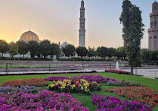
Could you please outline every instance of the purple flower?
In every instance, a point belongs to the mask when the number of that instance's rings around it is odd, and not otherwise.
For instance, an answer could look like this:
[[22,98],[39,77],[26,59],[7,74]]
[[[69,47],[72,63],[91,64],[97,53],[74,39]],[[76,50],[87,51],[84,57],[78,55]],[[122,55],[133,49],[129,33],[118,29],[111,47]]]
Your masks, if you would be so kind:
[[92,103],[96,105],[96,111],[139,111],[137,110],[142,111],[140,110],[145,111],[143,110],[148,111],[152,111],[152,109],[146,105],[136,101],[132,101],[122,100],[124,99],[120,100],[119,98],[115,97],[106,96],[105,98],[105,96],[97,95],[92,95],[92,100],[90,101],[94,102]]

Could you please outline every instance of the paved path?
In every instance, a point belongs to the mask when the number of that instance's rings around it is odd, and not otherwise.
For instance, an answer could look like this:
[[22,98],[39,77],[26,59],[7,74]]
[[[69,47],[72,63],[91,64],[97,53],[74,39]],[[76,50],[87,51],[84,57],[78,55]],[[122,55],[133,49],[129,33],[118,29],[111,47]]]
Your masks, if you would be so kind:
[[[158,69],[136,69],[138,70],[134,69],[134,74],[144,75],[143,76],[143,77],[148,78],[156,79],[154,78],[157,77],[158,79]],[[125,71],[130,71],[130,69],[121,69]]]
[[[56,74],[65,73],[70,73],[68,72],[72,73],[75,72],[75,73],[79,72],[77,73],[83,72],[87,72],[94,71],[94,70],[98,72],[104,72],[105,69],[101,68],[97,68],[99,69],[91,69],[77,70],[71,70],[57,71],[49,71],[51,72],[47,71],[29,71],[15,72],[8,72],[7,74],[31,74],[31,73],[34,74],[34,73],[38,74],[42,74],[47,73],[47,74],[52,73],[56,73],[54,74],[58,73]],[[142,75],[142,77],[148,78],[155,79],[155,77],[158,77],[158,69],[138,69],[136,70],[138,71],[134,70],[134,74],[141,75]],[[126,71],[130,71],[130,69],[120,69]],[[5,72],[0,72],[0,76],[2,74],[6,74]]]

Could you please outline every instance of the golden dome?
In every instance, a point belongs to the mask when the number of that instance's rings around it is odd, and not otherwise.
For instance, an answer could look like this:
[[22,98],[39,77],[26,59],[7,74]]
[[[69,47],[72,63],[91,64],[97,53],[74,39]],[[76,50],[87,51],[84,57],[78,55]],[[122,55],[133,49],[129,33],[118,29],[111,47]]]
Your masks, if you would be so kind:
[[21,35],[20,39],[22,40],[29,41],[33,40],[39,42],[39,38],[35,33],[31,31],[26,31],[28,32],[25,32]]

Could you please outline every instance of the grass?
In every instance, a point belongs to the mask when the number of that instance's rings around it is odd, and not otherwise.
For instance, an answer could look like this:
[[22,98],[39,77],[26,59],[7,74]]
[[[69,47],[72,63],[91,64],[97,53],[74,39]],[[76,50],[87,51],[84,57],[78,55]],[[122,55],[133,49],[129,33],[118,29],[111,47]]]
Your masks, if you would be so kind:
[[[124,75],[109,73],[93,73],[94,75],[98,75],[98,74],[103,76],[106,77],[114,78],[118,80],[123,80],[123,79],[127,81],[138,83],[140,83],[145,86],[148,87],[152,88],[150,89],[158,90],[158,85],[157,87],[158,81],[158,80],[154,79],[143,78],[141,77],[136,76]],[[53,76],[62,77],[60,76],[69,77],[73,77],[75,75],[81,75],[81,73],[79,74],[55,74],[39,75],[24,75],[8,76],[0,76],[0,84],[2,84],[4,82],[14,80],[18,80],[34,78],[45,78]],[[93,105],[91,101],[91,97],[90,95],[86,95],[77,93],[71,93],[71,94],[76,100],[81,101],[82,105],[85,107],[89,108],[90,111],[95,111],[95,105]],[[101,87],[102,90],[100,91],[94,91],[90,93],[93,94],[102,95],[106,96],[107,95],[112,96],[116,96],[121,99],[125,99],[131,101],[133,100],[131,100],[126,98],[109,92],[106,92],[102,89],[106,88],[110,88],[115,87],[117,86],[106,86],[105,83],[100,83]],[[158,106],[152,109],[155,111],[158,111]],[[47,89],[47,87],[41,87],[40,90]]]
[[[58,65],[49,65],[51,66],[47,65],[8,65],[8,68],[36,68],[41,67],[39,68],[46,67],[61,67]],[[0,68],[6,68],[6,65],[0,65]]]

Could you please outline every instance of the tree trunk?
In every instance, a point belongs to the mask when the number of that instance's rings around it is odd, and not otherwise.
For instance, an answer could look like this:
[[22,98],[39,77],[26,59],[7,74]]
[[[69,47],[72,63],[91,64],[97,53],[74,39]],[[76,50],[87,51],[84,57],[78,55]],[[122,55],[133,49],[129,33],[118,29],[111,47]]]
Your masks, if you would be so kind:
[[131,65],[131,74],[133,74],[133,65]]
[[3,52],[2,54],[2,59],[3,57]]
[[24,59],[24,55],[23,53],[23,57]]

